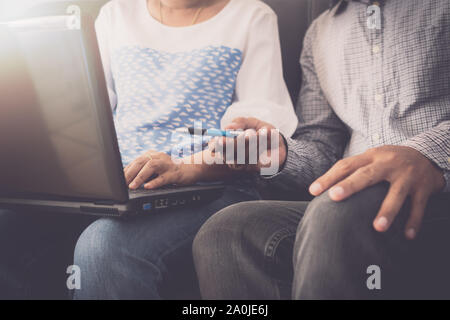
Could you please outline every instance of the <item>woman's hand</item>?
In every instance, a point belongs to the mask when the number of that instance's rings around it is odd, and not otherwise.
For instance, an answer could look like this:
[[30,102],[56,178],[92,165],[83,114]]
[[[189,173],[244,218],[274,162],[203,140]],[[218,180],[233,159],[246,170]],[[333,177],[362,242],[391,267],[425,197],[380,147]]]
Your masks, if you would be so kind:
[[[212,153],[219,153],[222,157],[224,162],[231,170],[238,171],[259,172],[264,175],[271,175],[276,174],[281,166],[285,163],[287,156],[287,148],[284,138],[274,126],[268,123],[255,118],[247,118],[241,117],[233,120],[225,129],[228,130],[243,130],[242,134],[234,138],[216,138],[211,140],[209,144],[209,148]],[[232,152],[227,152],[227,142],[231,142],[234,149]],[[253,144],[249,142],[253,139]],[[241,155],[239,160],[239,154]]]
[[129,186],[129,188],[133,190],[138,188],[144,184],[144,189],[155,189],[170,184],[185,185],[192,184],[198,181],[195,165],[188,165],[181,162],[174,162],[170,156],[161,152],[149,151],[135,160],[124,169],[126,181]]

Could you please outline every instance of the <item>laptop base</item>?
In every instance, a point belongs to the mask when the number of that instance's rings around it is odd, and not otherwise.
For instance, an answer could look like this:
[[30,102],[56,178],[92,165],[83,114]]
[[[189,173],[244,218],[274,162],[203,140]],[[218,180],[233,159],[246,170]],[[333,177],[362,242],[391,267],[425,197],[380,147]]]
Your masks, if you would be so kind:
[[21,198],[0,198],[0,208],[15,211],[26,211],[55,212],[63,214],[83,214],[110,217],[129,217],[141,214],[145,214],[176,209],[181,208],[198,206],[216,200],[223,194],[224,185],[207,185],[203,186],[194,186],[167,188],[159,190],[139,190],[135,192],[130,192],[128,203],[119,204],[108,201],[99,201],[95,202],[83,201],[67,201],[59,199],[57,200]]

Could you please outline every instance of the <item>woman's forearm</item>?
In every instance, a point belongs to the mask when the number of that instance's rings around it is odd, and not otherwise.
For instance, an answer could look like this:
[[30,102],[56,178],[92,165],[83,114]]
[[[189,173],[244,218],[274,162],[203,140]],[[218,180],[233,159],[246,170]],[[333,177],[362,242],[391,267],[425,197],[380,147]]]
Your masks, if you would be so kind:
[[236,172],[232,170],[226,165],[222,162],[217,161],[209,150],[203,151],[182,159],[182,165],[186,174],[190,176],[192,180],[199,181],[207,181],[228,180],[233,178],[236,174]]

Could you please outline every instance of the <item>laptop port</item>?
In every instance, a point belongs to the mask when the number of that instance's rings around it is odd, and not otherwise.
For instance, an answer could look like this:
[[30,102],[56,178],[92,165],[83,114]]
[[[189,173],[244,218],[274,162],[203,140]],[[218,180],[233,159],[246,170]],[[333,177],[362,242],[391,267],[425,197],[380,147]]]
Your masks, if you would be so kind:
[[155,202],[155,208],[158,209],[165,208],[169,207],[169,199],[167,198],[165,199],[157,199]]

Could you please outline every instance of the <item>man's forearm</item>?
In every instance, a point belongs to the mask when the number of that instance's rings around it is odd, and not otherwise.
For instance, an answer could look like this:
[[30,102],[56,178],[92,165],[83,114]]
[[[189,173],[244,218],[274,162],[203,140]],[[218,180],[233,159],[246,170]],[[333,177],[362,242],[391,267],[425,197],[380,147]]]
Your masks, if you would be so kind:
[[411,138],[401,145],[410,147],[420,152],[442,170],[446,181],[446,185],[443,191],[450,192],[450,121],[445,121],[434,127],[429,130]]
[[323,174],[337,161],[342,157],[342,150],[328,148],[326,145],[316,141],[297,140],[290,138],[286,138],[287,148],[287,156],[280,172],[273,176],[264,178],[267,181],[279,185],[285,188],[300,188],[304,189],[309,187],[312,182]]

